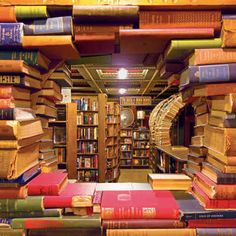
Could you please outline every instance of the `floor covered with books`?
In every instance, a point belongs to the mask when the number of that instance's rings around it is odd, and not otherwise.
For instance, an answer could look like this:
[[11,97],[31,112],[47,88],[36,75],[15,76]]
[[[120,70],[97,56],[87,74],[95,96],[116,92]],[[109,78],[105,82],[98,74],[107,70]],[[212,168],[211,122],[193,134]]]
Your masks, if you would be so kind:
[[236,0],[53,0],[0,0],[0,236],[168,236],[236,236]]

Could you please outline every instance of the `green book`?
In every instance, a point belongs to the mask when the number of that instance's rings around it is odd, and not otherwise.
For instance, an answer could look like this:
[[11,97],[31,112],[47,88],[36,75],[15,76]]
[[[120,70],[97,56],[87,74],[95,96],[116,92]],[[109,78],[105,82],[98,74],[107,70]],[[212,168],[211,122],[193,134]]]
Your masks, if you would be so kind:
[[19,19],[32,19],[43,18],[47,18],[48,16],[47,10],[47,6],[15,6],[16,18]]
[[164,54],[166,62],[167,61],[183,61],[186,57],[190,55],[194,49],[205,48],[220,48],[222,44],[222,42],[221,38],[215,38],[213,39],[199,39],[193,40],[195,39],[183,40],[171,40],[171,41]]
[[101,220],[100,215],[95,215],[91,216],[64,216],[60,217],[32,218],[18,218],[12,219],[11,226],[14,229],[33,229],[64,228],[100,228],[101,226]]
[[67,61],[67,64],[72,65],[88,64],[97,65],[105,65],[110,64],[108,65],[112,64],[112,55],[107,55],[103,56],[94,56],[82,57],[78,60],[74,61],[76,60]]
[[25,212],[21,211],[7,212],[0,212],[0,218],[24,218],[41,217],[60,217],[62,214],[62,209],[46,209],[43,211],[33,211]]
[[22,50],[18,50],[16,51],[0,51],[0,60],[24,60],[25,62],[26,63],[31,66],[36,67],[43,68],[41,69],[47,70],[49,69],[49,65],[51,61],[39,51],[30,51]]
[[28,197],[25,199],[0,199],[0,212],[27,212],[38,211],[42,211],[44,210],[43,203],[43,197],[39,196],[41,197]]
[[26,234],[26,232],[24,230],[20,229],[3,228],[0,228],[0,236],[25,236]]

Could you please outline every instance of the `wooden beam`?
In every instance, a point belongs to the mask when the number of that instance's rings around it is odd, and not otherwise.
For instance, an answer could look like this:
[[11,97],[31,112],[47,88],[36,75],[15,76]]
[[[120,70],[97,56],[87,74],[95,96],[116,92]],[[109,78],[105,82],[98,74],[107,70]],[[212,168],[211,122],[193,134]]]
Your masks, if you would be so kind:
[[144,95],[150,93],[150,92],[155,85],[156,83],[155,79],[158,77],[159,79],[159,74],[160,74],[158,70],[155,70],[155,71],[152,77],[149,82],[143,90],[141,94]]

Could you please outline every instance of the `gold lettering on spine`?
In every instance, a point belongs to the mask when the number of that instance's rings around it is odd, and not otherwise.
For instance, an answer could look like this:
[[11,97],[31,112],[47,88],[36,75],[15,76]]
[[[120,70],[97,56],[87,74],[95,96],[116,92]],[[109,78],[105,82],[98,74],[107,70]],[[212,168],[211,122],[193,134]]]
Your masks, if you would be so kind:
[[156,216],[156,209],[154,208],[142,208],[142,213],[144,218],[152,218]]

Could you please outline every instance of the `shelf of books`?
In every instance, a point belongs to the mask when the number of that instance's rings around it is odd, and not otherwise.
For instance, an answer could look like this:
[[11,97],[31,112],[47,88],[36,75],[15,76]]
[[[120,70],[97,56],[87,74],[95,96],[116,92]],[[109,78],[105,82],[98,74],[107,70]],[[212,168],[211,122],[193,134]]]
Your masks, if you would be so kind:
[[[77,144],[77,158],[76,167],[78,174],[78,181],[83,182],[105,182],[105,177],[103,173],[105,171],[104,158],[103,152],[105,152],[105,147],[103,137],[105,132],[105,113],[102,108],[104,105],[104,110],[105,108],[106,96],[104,94],[97,96],[78,96],[73,100],[76,104],[77,108],[76,110],[77,114],[77,134],[76,138]],[[99,122],[101,118],[103,121]]]
[[120,108],[119,103],[113,102],[107,102],[106,107],[107,116],[106,119],[106,165],[107,168],[106,173],[106,182],[116,182],[118,179],[120,174],[119,167],[119,151],[120,145],[119,147],[120,137]]

